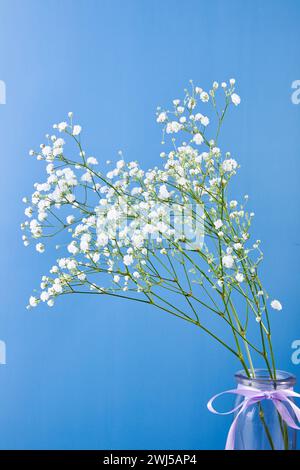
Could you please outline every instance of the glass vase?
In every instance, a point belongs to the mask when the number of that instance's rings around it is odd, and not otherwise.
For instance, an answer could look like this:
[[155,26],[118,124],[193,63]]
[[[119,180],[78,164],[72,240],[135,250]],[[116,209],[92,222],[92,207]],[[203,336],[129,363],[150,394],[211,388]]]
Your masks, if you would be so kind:
[[[267,370],[261,369],[255,369],[255,377],[248,378],[244,371],[240,371],[234,375],[238,384],[238,389],[249,387],[251,392],[253,388],[265,393],[265,398],[244,408],[237,418],[237,423],[235,431],[234,450],[292,450],[296,449],[296,430],[286,424],[270,397],[274,391],[288,390],[292,390],[296,382],[295,376],[283,371],[277,371],[275,380],[271,378]],[[294,412],[287,401],[282,402],[293,419],[295,419]],[[235,407],[239,406],[245,400],[244,396],[237,395]],[[293,397],[289,397],[289,401],[293,401]],[[238,409],[235,414],[235,418],[239,411]]]

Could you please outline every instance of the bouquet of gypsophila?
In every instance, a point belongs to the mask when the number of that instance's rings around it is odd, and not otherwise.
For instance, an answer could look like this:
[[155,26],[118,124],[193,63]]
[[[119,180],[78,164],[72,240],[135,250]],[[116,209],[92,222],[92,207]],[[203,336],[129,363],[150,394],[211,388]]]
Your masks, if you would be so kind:
[[[251,241],[250,229],[254,214],[247,210],[248,195],[239,202],[229,197],[230,180],[236,175],[239,165],[229,152],[223,153],[218,145],[219,135],[227,112],[240,104],[240,98],[235,91],[235,80],[231,79],[228,84],[214,82],[209,92],[191,83],[182,100],[175,99],[170,110],[157,109],[157,122],[163,126],[163,143],[170,137],[171,149],[161,152],[162,166],[144,171],[137,161],[126,162],[121,152],[115,166],[108,162],[109,170],[103,173],[96,158],[87,154],[83,147],[81,126],[73,123],[73,113],[68,113],[68,121],[54,125],[54,135],[46,135],[47,143],[41,145],[39,151],[30,150],[29,154],[46,163],[46,182],[34,183],[34,191],[29,202],[24,197],[26,221],[22,225],[24,246],[34,241],[37,252],[43,253],[53,237],[61,237],[63,254],[50,269],[50,273],[42,277],[40,294],[29,297],[29,307],[35,307],[42,301],[52,307],[59,296],[67,294],[80,294],[107,295],[151,305],[201,329],[231,352],[240,362],[247,375],[255,376],[253,355],[263,361],[271,378],[277,378],[268,308],[269,299],[259,276],[259,265],[263,258],[259,240]],[[282,306],[278,300],[271,300],[271,308],[281,310]],[[258,328],[258,335],[248,336],[253,324]],[[226,329],[232,333],[232,342],[228,342]],[[180,135],[184,141],[178,143]]]

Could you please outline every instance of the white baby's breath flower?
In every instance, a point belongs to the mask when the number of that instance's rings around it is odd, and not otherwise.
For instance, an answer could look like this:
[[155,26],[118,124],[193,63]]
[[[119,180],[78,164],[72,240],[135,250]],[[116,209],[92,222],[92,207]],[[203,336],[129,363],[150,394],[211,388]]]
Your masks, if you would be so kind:
[[157,118],[157,122],[160,123],[162,123],[166,121],[167,119],[167,114],[165,112],[161,112],[158,116]]
[[81,133],[82,129],[80,125],[74,125],[73,127],[72,134],[75,136],[79,135]]
[[170,197],[170,193],[167,189],[166,185],[162,185],[161,187],[160,185],[159,192],[159,198],[162,199],[168,199]]
[[93,262],[96,263],[98,262],[100,258],[100,254],[97,252],[93,254],[92,257]]
[[63,153],[63,149],[61,147],[57,147],[53,149],[52,153],[54,157],[59,156],[57,155],[62,155]]
[[202,102],[208,102],[209,100],[209,96],[207,92],[203,91],[200,94],[200,98]]
[[225,172],[230,172],[234,171],[237,167],[237,163],[236,160],[232,159],[227,159],[222,162],[222,167],[224,171]]
[[104,232],[100,232],[98,235],[97,239],[97,243],[99,247],[103,247],[107,245],[109,240],[108,235]]
[[98,163],[97,159],[94,157],[88,157],[87,160],[87,164],[90,165],[97,165]]
[[49,175],[53,173],[54,171],[54,165],[53,163],[49,163],[46,168],[46,171]]
[[58,260],[58,266],[62,269],[64,269],[66,266],[66,262],[67,262],[65,258],[62,258]]
[[65,142],[63,138],[57,138],[55,137],[53,145],[54,148],[59,147],[59,148],[64,147],[62,146],[66,143]]
[[24,212],[27,217],[32,217],[33,213],[33,211],[32,207],[27,207]]
[[59,132],[62,132],[66,130],[68,126],[69,125],[65,122],[60,122],[57,127],[58,127]]
[[140,277],[140,273],[136,271],[134,273],[133,271],[133,276],[135,279],[139,279]]
[[219,156],[221,152],[219,147],[214,146],[211,151],[212,152],[214,156]]
[[40,243],[36,244],[36,251],[40,252],[38,253],[43,253],[45,251],[45,247],[44,244]]
[[31,307],[36,307],[38,304],[38,299],[34,296],[30,296],[29,301],[30,308]]
[[117,161],[116,166],[117,169],[119,170],[123,168],[124,168],[125,164],[125,162],[122,158],[121,160]]
[[72,215],[70,215],[66,217],[66,221],[68,225],[70,225],[75,221],[75,217]]
[[282,305],[279,300],[274,299],[274,300],[271,301],[271,307],[276,310],[281,311],[282,309]]
[[203,136],[199,133],[198,133],[194,135],[193,140],[197,145],[198,145],[202,144],[204,140]]
[[210,122],[208,117],[206,116],[202,116],[200,120],[201,124],[206,127],[207,125],[208,127],[209,122]]
[[237,273],[235,277],[236,281],[240,283],[242,283],[244,280],[244,275],[241,273]]
[[238,251],[242,249],[243,247],[243,245],[242,244],[238,242],[239,243],[234,243],[233,248],[234,246],[234,249]]
[[221,219],[219,219],[215,221],[214,224],[214,225],[217,230],[221,228],[223,225],[223,223]]
[[141,248],[144,244],[144,237],[141,233],[137,233],[132,236],[132,244],[134,248]]
[[43,291],[40,296],[41,301],[46,302],[49,300],[49,293],[45,291]]
[[64,122],[61,122],[56,126],[60,133],[61,132],[62,132],[66,130],[68,126],[68,123],[63,121]]
[[58,294],[62,293],[63,289],[62,285],[61,284],[57,282],[56,284],[56,281],[53,285],[53,290],[54,290],[56,294]]
[[131,255],[127,255],[129,254],[125,255],[123,258],[123,261],[124,265],[129,266],[133,263],[133,256]]
[[86,182],[92,182],[92,176],[90,172],[91,171],[86,171],[81,177],[81,181]]
[[232,255],[224,255],[222,259],[222,263],[225,268],[231,269],[234,265],[234,259]]
[[73,271],[76,270],[77,266],[77,263],[75,259],[71,259],[67,261],[67,268],[69,271]]
[[182,128],[182,124],[176,121],[171,121],[173,122],[169,122],[166,127],[166,132],[167,134],[178,133]]
[[86,233],[81,236],[80,245],[80,250],[84,251],[82,252],[86,252],[88,251],[90,247],[91,235],[87,233]]
[[72,255],[76,255],[79,251],[79,249],[76,245],[76,241],[72,241],[68,246],[67,248],[69,253],[74,254]]
[[191,110],[195,108],[196,104],[196,102],[194,98],[190,98],[188,101],[187,107]]
[[240,104],[241,100],[240,96],[235,93],[234,92],[231,96],[231,99],[234,105],[237,106]]
[[51,154],[52,150],[53,149],[49,146],[46,146],[42,148],[42,154],[47,157]]

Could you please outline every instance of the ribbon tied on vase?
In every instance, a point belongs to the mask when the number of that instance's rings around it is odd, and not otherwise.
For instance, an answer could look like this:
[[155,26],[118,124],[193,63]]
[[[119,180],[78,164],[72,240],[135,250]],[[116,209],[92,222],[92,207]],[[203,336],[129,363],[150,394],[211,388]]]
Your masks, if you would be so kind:
[[[256,403],[258,403],[264,400],[272,400],[273,403],[284,422],[290,427],[299,430],[300,428],[291,414],[290,411],[286,405],[288,405],[293,411],[299,424],[300,422],[300,409],[290,398],[296,397],[300,398],[300,394],[295,392],[291,389],[266,390],[262,390],[252,387],[241,385],[239,385],[238,388],[222,392],[212,397],[207,404],[209,411],[218,415],[228,415],[237,412],[229,430],[225,448],[227,450],[234,450],[236,429],[240,415],[247,409]],[[226,412],[218,412],[213,406],[214,399],[226,394],[232,394],[244,396],[244,400],[236,407]]]

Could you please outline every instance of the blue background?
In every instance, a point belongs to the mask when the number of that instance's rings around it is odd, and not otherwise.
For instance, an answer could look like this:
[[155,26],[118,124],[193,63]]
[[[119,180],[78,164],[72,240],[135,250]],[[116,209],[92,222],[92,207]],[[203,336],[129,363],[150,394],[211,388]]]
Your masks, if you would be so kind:
[[239,366],[229,354],[195,328],[155,310],[106,298],[70,297],[58,301],[54,309],[25,310],[29,295],[58,255],[48,252],[43,256],[22,246],[19,224],[23,219],[22,195],[30,194],[33,182],[42,179],[44,165],[26,156],[29,149],[38,145],[54,123],[63,120],[70,109],[83,126],[85,147],[100,160],[113,159],[121,147],[127,159],[139,159],[145,168],[159,161],[161,132],[155,121],[156,105],[168,106],[172,98],[180,97],[190,78],[205,88],[214,81],[236,77],[243,104],[232,112],[224,128],[223,146],[232,151],[242,165],[236,184],[236,194],[248,193],[256,216],[253,235],[262,239],[265,256],[263,277],[271,296],[283,300],[284,311],[272,313],[275,346],[279,367],[293,372],[300,378],[300,367],[291,363],[291,341],[300,339],[299,292],[300,232],[299,204],[300,144],[300,107],[291,103],[291,82],[300,78],[299,44],[300,2],[295,0],[273,1],[135,0],[0,1],[0,77],[7,85],[7,105],[0,105],[0,136],[1,158],[0,184],[1,204],[0,338],[7,343],[7,365],[0,366],[0,448],[5,449],[74,449],[78,448],[205,449],[223,448],[231,417],[217,417],[207,412],[206,403],[210,396],[233,386],[233,374]]

